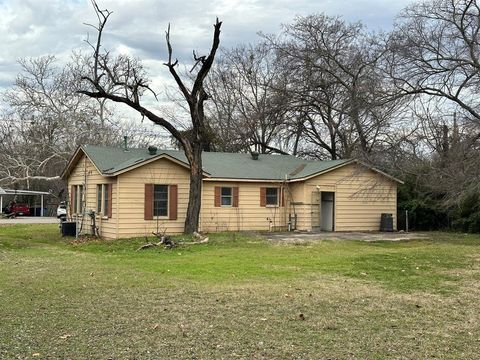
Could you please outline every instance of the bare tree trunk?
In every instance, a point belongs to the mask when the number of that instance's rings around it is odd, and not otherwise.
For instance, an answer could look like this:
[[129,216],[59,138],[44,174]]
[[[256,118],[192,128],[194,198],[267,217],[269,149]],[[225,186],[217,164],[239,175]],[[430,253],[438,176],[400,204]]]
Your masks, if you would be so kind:
[[351,97],[351,109],[350,113],[351,119],[357,132],[358,137],[360,144],[360,148],[363,154],[368,153],[368,145],[367,140],[365,136],[363,126],[362,127],[359,111],[359,102],[356,94],[357,88],[354,86]]
[[295,138],[292,155],[297,156],[298,151],[299,143],[302,138],[303,134],[303,129],[304,127],[303,122],[299,122],[299,123],[297,126],[297,128],[295,134]]
[[[204,110],[204,102],[209,98],[204,89],[204,82],[212,66],[220,41],[220,34],[221,22],[216,19],[212,46],[207,56],[197,56],[196,51],[193,52],[195,63],[190,72],[199,68],[191,90],[186,86],[175,69],[178,64],[178,59],[173,59],[173,51],[170,41],[170,24],[166,33],[166,41],[168,53],[168,61],[165,63],[189,106],[191,118],[191,139],[188,132],[183,132],[176,127],[171,119],[167,119],[154,113],[139,103],[143,91],[151,91],[156,98],[156,94],[150,87],[149,82],[140,63],[134,59],[127,57],[112,60],[108,52],[101,52],[101,44],[102,34],[107,21],[112,12],[100,9],[95,1],[93,0],[93,6],[99,22],[97,26],[89,25],[97,30],[97,41],[93,44],[89,43],[93,50],[93,66],[87,74],[81,76],[85,89],[78,90],[78,92],[97,99],[108,99],[115,102],[126,104],[157,125],[161,126],[169,132],[182,146],[190,166],[190,185],[189,200],[184,229],[185,233],[191,233],[198,230],[201,201],[202,179],[202,153],[203,147],[210,142],[208,125],[205,121]],[[125,68],[128,69],[126,77],[124,73]]]
[[193,161],[190,165],[190,180],[189,203],[187,210],[187,215],[186,215],[184,231],[186,233],[192,233],[198,230],[201,205],[202,182],[203,178],[202,161],[202,145],[194,145],[191,154]]

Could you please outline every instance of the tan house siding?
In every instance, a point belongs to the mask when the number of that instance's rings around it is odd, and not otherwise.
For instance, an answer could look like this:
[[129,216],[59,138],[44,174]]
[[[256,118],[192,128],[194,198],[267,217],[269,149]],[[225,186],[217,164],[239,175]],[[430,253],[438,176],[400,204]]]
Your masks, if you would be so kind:
[[288,212],[292,214],[296,214],[297,218],[297,229],[302,230],[311,230],[311,215],[310,217],[311,208],[310,203],[306,197],[304,183],[302,182],[298,182],[296,183],[289,183],[287,190],[287,200]]
[[[274,228],[282,227],[286,227],[286,206],[261,206],[261,201],[260,192],[262,187],[277,187],[281,189],[283,183],[243,182],[229,182],[203,181],[202,204],[200,224],[201,231],[230,231],[253,230],[269,230],[270,226]],[[215,187],[238,187],[238,207],[230,206],[215,206]],[[281,205],[281,197],[279,192],[279,205]]]
[[[364,231],[379,230],[381,213],[391,213],[394,217],[394,229],[396,227],[397,183],[389,178],[358,164],[349,164],[303,181],[283,182],[229,181],[218,181],[207,178],[203,181],[202,204],[200,215],[200,230],[205,232],[255,230],[281,230],[287,227],[289,214],[297,216],[297,230],[320,230],[321,209],[320,202],[320,191],[335,192],[334,213],[334,226],[336,231]],[[108,239],[149,236],[156,230],[165,231],[170,234],[183,233],[189,195],[189,169],[166,158],[160,158],[114,177],[105,177],[100,174],[88,157],[82,154],[67,178],[68,190],[70,194],[73,185],[83,185],[85,197],[85,214],[97,208],[97,184],[112,184],[111,217],[97,213],[96,222],[101,236]],[[169,201],[176,193],[177,207],[169,203],[167,216],[157,217],[146,214],[145,199],[145,189],[150,188],[146,184],[169,185]],[[279,187],[278,206],[265,206],[265,191],[267,187]],[[220,187],[231,187],[232,206],[220,206]],[[73,215],[73,219],[83,220],[82,233],[91,233],[90,216]],[[284,194],[284,206],[282,206],[282,190]],[[148,199],[153,197],[147,194]]]
[[[112,215],[110,219],[104,214],[97,214],[96,219],[96,225],[99,227],[100,235],[106,238],[116,238],[117,197],[117,193],[116,178],[110,178],[102,176],[87,157],[83,155],[67,179],[67,186],[69,194],[68,198],[71,199],[71,195],[72,185],[83,185],[84,187],[85,214],[74,215],[73,218],[78,221],[79,231],[81,226],[83,232],[91,233],[91,218],[87,215],[90,210],[96,211],[97,205],[97,184],[112,184]],[[68,207],[69,215],[70,213],[70,207]]]
[[379,230],[381,213],[391,213],[394,217],[394,226],[396,230],[396,215],[397,183],[372,170],[356,164],[350,164],[310,179],[303,183],[304,191],[304,201],[311,210],[306,209],[302,215],[306,215],[310,212],[311,218],[309,227],[308,220],[301,220],[299,229],[312,230],[312,225],[318,206],[312,199],[315,192],[322,191],[335,191],[335,231],[372,231]]
[[150,163],[128,172],[118,175],[119,193],[119,208],[118,237],[151,236],[153,232],[157,230],[157,216],[150,220],[145,220],[144,215],[145,184],[170,185],[177,185],[178,200],[177,201],[177,216],[176,220],[169,220],[168,216],[164,217],[158,217],[158,226],[160,231],[165,231],[170,234],[177,234],[183,232],[184,225],[188,203],[189,189],[189,170],[167,159],[159,159]]

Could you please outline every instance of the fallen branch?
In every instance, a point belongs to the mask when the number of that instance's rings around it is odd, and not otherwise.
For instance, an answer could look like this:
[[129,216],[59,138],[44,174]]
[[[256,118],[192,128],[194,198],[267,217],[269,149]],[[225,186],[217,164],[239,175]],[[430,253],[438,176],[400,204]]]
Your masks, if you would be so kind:
[[198,239],[198,241],[190,242],[183,242],[180,244],[185,245],[190,245],[207,243],[209,240],[209,238],[204,236],[197,232],[193,232],[193,237],[197,239]]
[[138,251],[150,248],[164,245],[166,249],[167,248],[172,248],[177,246],[175,242],[172,241],[170,237],[163,234],[153,232],[153,236],[154,235],[161,240],[157,243],[153,243],[151,242],[143,245],[138,248],[137,251]]
[[185,242],[175,243],[169,236],[165,236],[164,233],[160,234],[160,233],[153,232],[151,233],[161,240],[157,243],[149,242],[139,247],[136,251],[144,250],[149,248],[161,246],[165,246],[165,248],[171,248],[176,247],[179,245],[190,245],[203,244],[208,243],[209,239],[208,237],[205,237],[198,233],[194,231],[193,236],[199,241],[189,242]]
[[183,245],[187,245],[202,244],[207,243],[209,240],[209,238],[207,237],[202,240],[194,242],[183,242],[179,244]]
[[153,247],[158,246],[158,244],[152,243],[148,243],[146,244],[145,244],[139,247],[136,251],[138,251]]

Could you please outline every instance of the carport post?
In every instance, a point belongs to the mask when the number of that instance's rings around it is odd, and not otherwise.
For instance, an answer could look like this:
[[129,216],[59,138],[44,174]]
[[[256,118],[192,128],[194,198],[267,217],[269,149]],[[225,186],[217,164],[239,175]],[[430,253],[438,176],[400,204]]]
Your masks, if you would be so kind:
[[41,203],[40,216],[43,217],[44,215],[43,210],[44,212],[44,196],[42,193],[41,198]]
[[0,214],[4,213],[3,212],[3,196],[0,196]]

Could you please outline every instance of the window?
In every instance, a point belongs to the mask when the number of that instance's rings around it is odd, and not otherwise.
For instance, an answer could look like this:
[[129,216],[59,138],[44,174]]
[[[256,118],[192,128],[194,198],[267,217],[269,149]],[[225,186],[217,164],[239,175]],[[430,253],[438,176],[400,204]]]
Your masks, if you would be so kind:
[[214,191],[214,207],[238,207],[239,199],[239,187],[227,187],[215,186]]
[[155,218],[162,217],[162,219],[177,220],[178,210],[178,185],[175,184],[163,185],[150,184],[146,183],[145,185],[144,200],[144,220],[152,220]]
[[97,214],[103,214],[104,216],[108,216],[109,208],[109,188],[110,184],[98,184],[97,187]]
[[222,187],[221,190],[221,206],[232,206],[233,201],[232,188],[228,187]]
[[78,186],[72,186],[72,194],[71,196],[73,201],[72,202],[72,213],[77,213],[78,203]]
[[72,212],[75,214],[81,214],[83,211],[83,203],[84,189],[83,185],[73,185],[72,188]]
[[110,184],[104,184],[103,187],[103,214],[107,216],[111,216],[111,214],[109,214],[109,200],[110,202],[109,193],[109,186],[113,186]]
[[154,185],[153,208],[153,216],[168,216],[168,185]]
[[84,193],[84,189],[83,185],[79,185],[78,187],[79,197],[78,203],[79,205],[77,213],[83,213],[83,209]]
[[278,188],[266,188],[266,193],[265,202],[268,207],[268,205],[273,206],[271,205],[277,206],[278,204]]
[[98,214],[102,213],[102,204],[103,184],[98,184],[97,187],[97,214]]

